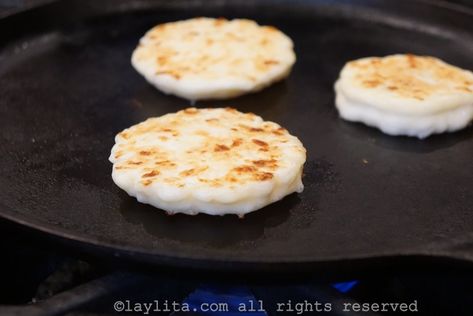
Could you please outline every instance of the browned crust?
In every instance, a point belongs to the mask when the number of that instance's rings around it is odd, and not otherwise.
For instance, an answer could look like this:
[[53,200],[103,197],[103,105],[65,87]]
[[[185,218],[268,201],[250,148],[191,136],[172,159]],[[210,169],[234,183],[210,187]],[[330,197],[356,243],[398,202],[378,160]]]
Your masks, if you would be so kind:
[[[249,181],[268,181],[274,177],[274,171],[280,166],[281,152],[278,146],[288,141],[289,134],[287,130],[273,123],[264,122],[257,125],[252,125],[253,120],[257,119],[256,115],[249,113],[243,114],[229,107],[219,113],[224,113],[224,117],[200,118],[201,111],[209,111],[206,109],[188,108],[177,113],[167,120],[151,119],[119,133],[125,142],[119,144],[115,157],[130,153],[135,153],[131,158],[115,163],[115,169],[141,169],[141,183],[146,186],[156,182],[164,182],[183,188],[186,178],[195,177],[199,182],[212,187],[222,187],[225,183],[238,184],[243,184]],[[162,141],[176,138],[178,140],[181,135],[180,126],[191,120],[200,120],[199,127],[195,131],[195,135],[203,138],[204,142],[191,144],[195,146],[184,151],[194,160],[187,161],[185,170],[177,171],[180,167],[178,163],[171,158],[170,153],[156,147],[138,147],[138,138],[151,135]],[[257,153],[257,159],[248,159],[243,163],[232,168],[223,176],[219,178],[209,178],[205,172],[212,167],[212,163],[206,163],[206,161],[216,162],[220,161],[224,162],[234,157],[239,157],[242,151]],[[212,134],[205,124],[216,128],[224,127],[231,132],[229,138],[221,138]]]
[[355,84],[367,89],[384,89],[395,95],[406,98],[410,98],[422,101],[435,93],[450,93],[453,91],[468,93],[472,93],[473,85],[473,76],[468,72],[448,64],[442,62],[436,58],[425,56],[418,56],[411,54],[397,55],[380,58],[363,59],[350,62],[346,65],[355,70]]
[[[247,76],[249,80],[256,81],[255,76],[266,72],[271,68],[283,62],[276,59],[279,55],[275,54],[281,49],[279,42],[282,38],[282,33],[274,27],[268,26],[259,26],[250,20],[236,20],[232,21],[222,18],[215,19],[201,18],[197,18],[189,20],[162,24],[155,27],[145,35],[146,40],[142,40],[138,45],[135,52],[137,60],[147,59],[155,61],[155,74],[170,76],[177,80],[189,75],[205,76],[211,73],[212,66],[220,63],[234,66],[234,73],[245,77],[245,73],[238,67],[243,63],[249,62],[229,53],[223,56],[210,53],[213,46],[232,47],[232,42],[251,47],[248,51],[255,52],[251,58],[253,66],[252,75]],[[191,42],[200,47],[199,54],[193,54],[181,51],[173,45],[177,36],[186,42]],[[264,50],[265,54],[255,53]],[[184,59],[181,55],[186,54]]]

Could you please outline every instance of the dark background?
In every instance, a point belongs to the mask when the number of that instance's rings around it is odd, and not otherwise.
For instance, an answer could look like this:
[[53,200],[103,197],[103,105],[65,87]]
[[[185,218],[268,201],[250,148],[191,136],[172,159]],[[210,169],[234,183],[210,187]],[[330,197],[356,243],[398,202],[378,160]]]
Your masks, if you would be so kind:
[[[0,0],[0,17],[6,14],[10,14],[18,10],[51,2],[57,1],[59,0]],[[448,2],[462,5],[473,6],[473,0],[447,0],[443,1],[435,0],[430,0],[433,2]],[[403,1],[409,1],[405,0]],[[129,0],[132,1],[134,0]],[[404,0],[399,0],[402,1]]]

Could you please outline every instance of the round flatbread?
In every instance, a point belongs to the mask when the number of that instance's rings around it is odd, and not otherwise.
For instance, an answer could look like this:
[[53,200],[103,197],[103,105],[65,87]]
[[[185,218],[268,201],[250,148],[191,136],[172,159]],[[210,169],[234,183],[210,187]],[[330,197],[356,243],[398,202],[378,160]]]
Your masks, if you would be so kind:
[[153,85],[165,93],[174,95],[191,100],[210,99],[225,99],[260,90],[265,87],[286,77],[290,72],[292,66],[296,60],[291,39],[275,28],[270,26],[261,26],[251,20],[241,19],[232,20],[208,18],[196,18],[188,20],[162,24],[148,31],[140,41],[132,56],[132,66]]
[[116,136],[110,159],[113,164],[112,178],[117,185],[140,202],[150,204],[167,212],[191,214],[204,213],[212,215],[234,214],[243,215],[261,208],[294,192],[300,192],[304,189],[301,178],[306,152],[301,142],[278,124],[264,120],[252,113],[242,113],[230,108],[203,109],[189,108],[178,112],[150,119],[124,130]]
[[335,86],[336,94],[336,106],[341,117],[350,121],[361,122],[377,128],[390,135],[404,135],[424,138],[432,134],[455,131],[467,126],[473,118],[473,73],[451,65],[433,57],[408,55],[393,55],[381,58],[377,57],[370,57],[348,62],[341,71],[340,77]]

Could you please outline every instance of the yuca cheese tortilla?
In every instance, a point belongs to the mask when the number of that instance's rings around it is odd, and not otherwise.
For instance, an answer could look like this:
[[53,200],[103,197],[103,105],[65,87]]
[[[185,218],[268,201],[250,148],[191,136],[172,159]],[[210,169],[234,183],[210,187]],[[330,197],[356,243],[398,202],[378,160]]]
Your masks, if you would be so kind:
[[132,56],[132,64],[138,72],[144,76],[147,81],[165,93],[182,97],[190,100],[211,99],[225,99],[251,92],[257,91],[287,76],[296,59],[291,39],[275,28],[270,26],[260,26],[254,21],[243,19],[232,20],[208,18],[196,18],[188,20],[161,24],[148,31],[140,41]]
[[336,94],[336,106],[341,117],[350,121],[361,122],[377,128],[390,135],[404,135],[424,138],[432,134],[455,131],[463,128],[469,124],[473,117],[473,72],[450,65],[434,57],[407,55],[394,55],[381,58],[377,57],[365,58],[349,62],[345,65],[335,86]]
[[180,213],[191,214],[204,213],[212,215],[235,214],[242,216],[247,213],[257,210],[294,192],[300,192],[304,189],[301,179],[303,166],[306,159],[306,152],[301,142],[278,124],[264,120],[252,113],[242,113],[230,108],[203,109],[189,108],[178,112],[150,119],[124,130],[117,135],[111,153],[110,160],[113,164],[112,178],[117,185],[140,202],[150,204],[169,213]]

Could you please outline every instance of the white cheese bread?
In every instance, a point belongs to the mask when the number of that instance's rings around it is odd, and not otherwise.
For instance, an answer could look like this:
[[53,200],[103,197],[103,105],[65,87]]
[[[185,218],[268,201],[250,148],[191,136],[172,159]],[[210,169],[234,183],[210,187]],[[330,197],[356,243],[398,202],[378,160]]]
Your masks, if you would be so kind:
[[301,142],[278,124],[264,120],[252,113],[242,113],[230,108],[201,109],[189,108],[178,112],[150,119],[122,131],[115,138],[116,143],[112,148],[110,160],[113,164],[112,178],[117,185],[140,202],[150,204],[169,213],[180,213],[191,214],[204,213],[213,215],[236,214],[240,216],[259,209],[294,192],[300,192],[304,189],[301,179],[303,166],[306,159],[306,151]]
[[137,48],[133,52],[131,60],[134,67],[146,80],[164,93],[171,94],[190,100],[213,99],[225,99],[260,90],[265,87],[288,76],[296,59],[291,39],[276,28],[269,26],[261,26],[251,20],[241,19],[232,20],[208,18],[195,18],[193,19],[161,24],[153,28],[142,37]]
[[340,77],[335,85],[336,97],[336,106],[341,117],[349,121],[360,122],[379,129],[388,135],[399,135],[414,136],[422,139],[432,134],[455,131],[466,127],[473,118],[473,73],[448,64],[434,57],[408,55],[393,55],[385,57],[370,57],[348,62],[341,71]]

